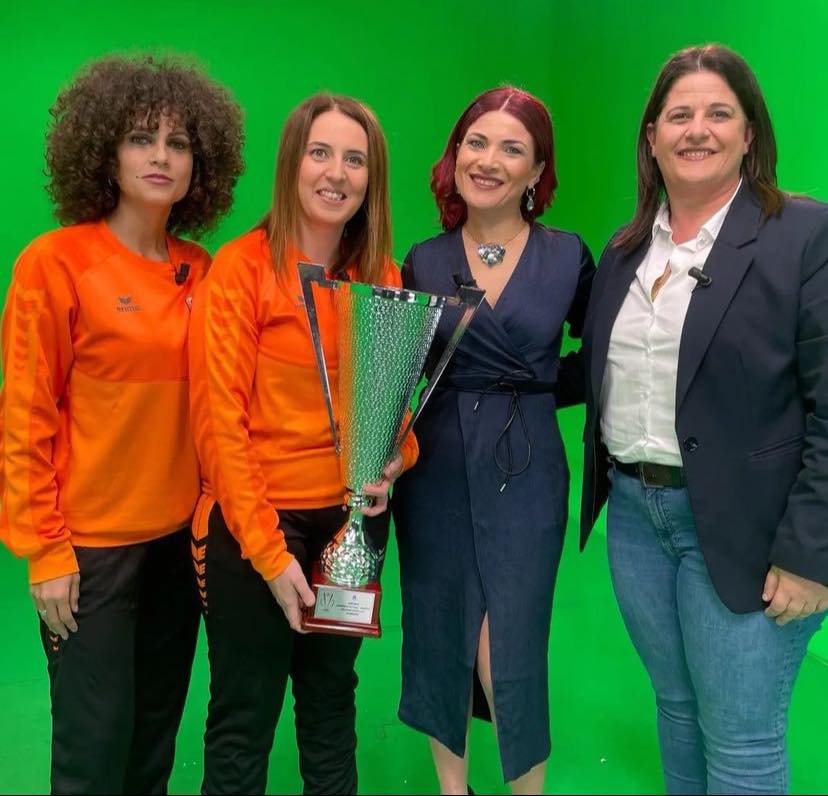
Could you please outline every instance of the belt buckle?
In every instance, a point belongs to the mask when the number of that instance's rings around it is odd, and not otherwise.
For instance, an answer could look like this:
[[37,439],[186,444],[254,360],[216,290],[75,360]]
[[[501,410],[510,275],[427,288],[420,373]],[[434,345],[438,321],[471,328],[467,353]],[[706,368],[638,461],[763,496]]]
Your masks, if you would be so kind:
[[661,488],[666,485],[655,475],[647,462],[638,462],[639,478],[644,486],[650,488]]

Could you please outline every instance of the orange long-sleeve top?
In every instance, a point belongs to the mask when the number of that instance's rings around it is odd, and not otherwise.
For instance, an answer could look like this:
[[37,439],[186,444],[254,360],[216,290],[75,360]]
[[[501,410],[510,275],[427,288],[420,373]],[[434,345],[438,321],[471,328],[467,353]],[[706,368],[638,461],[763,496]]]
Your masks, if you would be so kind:
[[[209,254],[197,245],[168,236],[169,262],[150,261],[128,250],[101,221],[65,227],[37,238],[22,253],[15,264],[2,321],[2,354],[4,381],[0,395],[0,538],[16,555],[27,557],[32,584],[78,571],[74,546],[105,547],[150,541],[188,524],[200,492],[197,458],[189,426],[187,336],[192,292],[209,265]],[[175,276],[188,272],[185,281],[177,285]]]
[[[305,312],[296,265],[307,258],[294,248],[288,252],[286,265],[277,279],[264,230],[254,230],[218,250],[209,274],[196,293],[190,335],[191,412],[194,436],[200,459],[205,497],[196,513],[196,524],[206,524],[210,508],[217,499],[228,526],[240,545],[242,554],[267,581],[280,574],[294,558],[287,550],[276,508],[288,510],[321,508],[341,503],[345,494]],[[337,409],[337,325],[334,305],[317,292],[318,319],[336,413]],[[404,469],[415,463],[419,451],[413,435],[409,436],[401,449]],[[400,270],[389,260],[381,282],[389,286],[401,286]],[[355,279],[354,267],[348,273]]]

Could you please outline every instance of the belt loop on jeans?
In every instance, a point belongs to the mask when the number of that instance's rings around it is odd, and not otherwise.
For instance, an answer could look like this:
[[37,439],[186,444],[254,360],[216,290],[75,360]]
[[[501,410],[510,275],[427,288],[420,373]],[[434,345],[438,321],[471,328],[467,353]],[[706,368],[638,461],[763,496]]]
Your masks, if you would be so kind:
[[666,488],[683,488],[686,484],[683,468],[674,466],[645,462],[625,463],[613,458],[612,463],[617,470],[625,474],[639,479],[645,487]]

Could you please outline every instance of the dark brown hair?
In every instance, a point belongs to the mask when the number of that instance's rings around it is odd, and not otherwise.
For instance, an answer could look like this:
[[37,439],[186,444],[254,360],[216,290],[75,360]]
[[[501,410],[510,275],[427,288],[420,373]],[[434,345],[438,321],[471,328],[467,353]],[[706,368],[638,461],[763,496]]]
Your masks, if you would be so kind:
[[89,64],[57,98],[50,111],[52,118],[46,141],[47,176],[57,218],[63,225],[98,220],[109,215],[119,202],[117,146],[136,122],[156,130],[160,114],[172,116],[189,134],[193,155],[193,169],[188,193],[173,206],[166,226],[171,233],[186,233],[196,238],[214,226],[232,204],[232,191],[243,169],[241,150],[243,139],[241,109],[227,91],[193,66],[170,58],[136,57],[110,57]]
[[377,118],[367,106],[353,98],[319,93],[307,99],[291,112],[282,131],[277,157],[272,208],[260,225],[266,230],[275,270],[279,273],[286,265],[286,254],[290,241],[296,242],[299,226],[298,174],[313,121],[324,112],[337,111],[354,120],[365,130],[368,141],[367,161],[368,185],[364,201],[352,218],[346,223],[337,260],[332,266],[335,271],[352,263],[356,264],[358,281],[378,283],[391,256],[391,225],[389,201],[387,145]]
[[688,73],[707,71],[717,74],[726,82],[736,96],[753,132],[752,143],[742,162],[742,176],[748,188],[759,197],[765,217],[777,214],[782,208],[785,196],[776,186],[777,149],[770,116],[758,83],[750,67],[738,54],[721,45],[709,44],[704,46],[687,48],[673,55],[661,70],[644,111],[639,131],[637,149],[638,200],[634,218],[612,244],[617,248],[632,251],[651,235],[653,223],[665,190],[663,178],[651,151],[647,136],[648,125],[655,123],[662,110],[668,94],[675,82]]
[[432,169],[431,185],[440,213],[441,224],[446,231],[450,231],[463,224],[468,216],[466,203],[456,190],[455,177],[457,150],[471,125],[487,112],[502,110],[517,118],[526,128],[533,140],[535,165],[544,161],[545,166],[535,186],[534,208],[530,211],[526,206],[525,195],[521,203],[521,212],[525,220],[531,223],[550,206],[557,183],[554,160],[553,130],[549,114],[544,104],[535,96],[513,86],[505,86],[486,91],[474,99],[457,121],[451,133],[443,155]]

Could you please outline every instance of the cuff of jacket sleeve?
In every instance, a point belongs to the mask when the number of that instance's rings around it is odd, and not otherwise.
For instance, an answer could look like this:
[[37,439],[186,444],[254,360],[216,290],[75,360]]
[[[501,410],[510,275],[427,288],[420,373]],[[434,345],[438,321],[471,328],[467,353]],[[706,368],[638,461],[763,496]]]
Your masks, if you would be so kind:
[[769,557],[770,563],[788,572],[818,583],[828,586],[828,551],[806,550],[796,543],[783,539],[777,538],[771,550]]
[[405,441],[400,451],[402,459],[402,473],[414,466],[418,459],[419,453],[419,448],[417,440],[413,433],[410,433],[408,437]]
[[29,569],[29,583],[35,584],[74,573],[79,572],[78,562],[71,542],[67,540],[50,546],[44,550],[28,558]]
[[268,551],[268,554],[257,556],[251,559],[251,563],[256,571],[262,576],[264,580],[268,581],[282,574],[284,571],[294,559],[294,556],[283,546],[280,551]]

